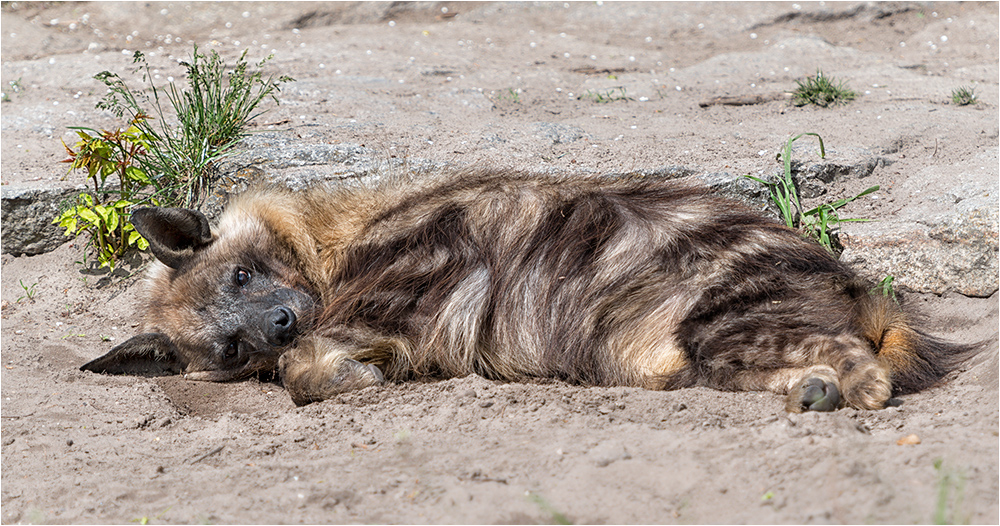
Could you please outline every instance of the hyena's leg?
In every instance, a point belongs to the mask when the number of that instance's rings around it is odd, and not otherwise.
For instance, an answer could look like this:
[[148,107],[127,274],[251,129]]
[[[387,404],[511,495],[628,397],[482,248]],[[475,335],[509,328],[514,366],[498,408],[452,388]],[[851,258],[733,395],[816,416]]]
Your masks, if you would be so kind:
[[385,379],[380,369],[372,363],[363,363],[355,359],[361,357],[357,347],[348,343],[320,337],[311,337],[300,340],[293,348],[286,351],[279,359],[278,368],[282,382],[295,404],[300,406],[313,402],[325,400],[341,393],[383,383]]
[[723,389],[754,390],[764,389],[787,395],[786,408],[790,412],[815,411],[830,411],[845,405],[862,409],[879,409],[884,407],[892,394],[888,371],[876,359],[869,344],[861,338],[851,335],[819,335],[809,336],[775,354],[762,352],[758,359],[753,352],[721,353],[709,360],[704,375],[709,384]]

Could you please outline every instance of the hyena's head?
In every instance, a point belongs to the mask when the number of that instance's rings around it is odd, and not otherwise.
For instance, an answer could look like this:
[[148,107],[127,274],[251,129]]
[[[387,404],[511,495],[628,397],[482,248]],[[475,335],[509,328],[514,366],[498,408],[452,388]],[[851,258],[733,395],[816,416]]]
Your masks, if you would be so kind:
[[107,354],[83,366],[82,370],[118,374],[159,375],[182,373],[193,379],[219,381],[235,380],[261,371],[273,371],[282,352],[308,327],[318,300],[301,272],[295,250],[268,219],[243,208],[225,214],[214,233],[204,215],[197,211],[173,208],[148,208],[135,211],[132,216],[133,225],[144,236],[157,260],[150,272],[151,295],[146,313],[145,332],[118,345]]

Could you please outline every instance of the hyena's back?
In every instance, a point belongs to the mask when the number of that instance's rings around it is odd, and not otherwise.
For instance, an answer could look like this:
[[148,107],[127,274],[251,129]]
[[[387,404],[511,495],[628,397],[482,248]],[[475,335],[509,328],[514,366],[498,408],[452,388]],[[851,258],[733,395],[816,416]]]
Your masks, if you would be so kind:
[[791,393],[789,410],[836,408],[840,391],[856,407],[882,407],[893,392],[923,388],[946,371],[948,347],[913,330],[894,304],[868,294],[868,286],[816,244],[729,201],[715,198],[692,186],[647,180],[569,179],[467,174],[416,192],[390,194],[370,217],[358,223],[353,237],[336,259],[326,309],[316,334],[338,341],[335,352],[375,364],[391,379],[434,374],[448,376],[476,373],[493,378],[513,380],[530,376],[552,376],[587,384],[674,388],[698,383],[722,389],[764,389]]

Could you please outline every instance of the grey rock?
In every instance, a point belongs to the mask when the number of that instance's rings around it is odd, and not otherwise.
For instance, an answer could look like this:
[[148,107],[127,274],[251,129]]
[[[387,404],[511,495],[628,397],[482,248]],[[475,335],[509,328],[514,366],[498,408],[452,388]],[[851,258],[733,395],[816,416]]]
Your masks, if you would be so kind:
[[344,144],[303,144],[290,137],[276,133],[261,133],[252,135],[245,139],[243,145],[245,152],[227,160],[226,165],[239,164],[264,166],[275,169],[294,167],[322,165],[354,165],[374,156],[372,152],[358,145]]
[[423,173],[443,168],[447,163],[412,158],[404,160],[385,156],[362,146],[353,144],[304,144],[287,136],[276,133],[263,133],[250,136],[244,142],[244,151],[219,163],[219,173],[212,185],[213,191],[202,208],[208,217],[216,217],[230,196],[240,192],[254,184],[274,184],[297,190],[320,184],[344,184],[352,180],[375,181],[387,174],[396,173]]
[[677,179],[692,176],[698,174],[697,170],[689,167],[678,165],[672,165],[653,168],[647,168],[618,173],[611,173],[607,175],[611,177],[645,177],[665,179]]
[[770,199],[768,190],[764,185],[745,177],[733,175],[726,172],[718,173],[701,173],[693,177],[719,195],[741,202],[753,209],[767,214],[772,213],[776,214],[777,210]]
[[826,194],[827,190],[826,186],[838,179],[851,178],[861,179],[869,176],[878,168],[892,163],[883,157],[868,157],[848,162],[829,162],[810,164],[795,160],[791,161],[792,176],[798,188],[800,197],[805,199],[818,197]]
[[16,256],[23,255],[35,255],[51,251],[69,240],[64,234],[65,229],[54,224],[54,220],[59,214],[61,204],[74,198],[82,189],[15,189],[3,188],[2,193],[2,252]]
[[840,258],[876,282],[889,274],[894,277],[893,285],[898,290],[939,294],[954,292],[973,297],[988,297],[998,291],[998,214],[995,206],[966,209],[955,214],[943,215],[919,222],[895,223],[851,223],[839,237],[845,248]]
[[703,173],[694,168],[677,165],[672,165],[653,168],[639,169],[626,172],[605,174],[609,177],[644,177],[668,180],[690,178],[698,184],[706,186],[715,193],[721,196],[739,201],[753,209],[769,213],[778,211],[771,202],[768,191],[762,184],[745,177],[732,175],[726,172],[710,173]]
[[[949,211],[930,217],[900,217],[891,222],[851,223],[844,225],[839,239],[845,249],[840,259],[874,281],[893,274],[897,290],[935,293],[956,292],[967,296],[986,297],[998,291],[998,224],[995,202],[980,195],[993,195],[984,189],[959,187],[938,194]],[[202,208],[210,218],[217,216],[230,196],[258,183],[273,184],[299,189],[318,184],[367,184],[391,173],[423,174],[442,170],[447,163],[412,158],[403,160],[382,155],[356,144],[308,144],[279,133],[260,133],[246,139],[244,152],[220,162],[212,185],[213,193]],[[3,189],[3,253],[32,255],[51,251],[68,240],[53,222],[62,204],[77,194],[81,189]],[[648,177],[668,179],[694,179],[720,195],[742,202],[768,215],[776,213],[765,186],[748,178],[727,173],[706,173],[684,166],[664,166],[605,175],[612,177]],[[823,163],[794,163],[800,184],[814,184],[821,187],[841,177],[864,178],[886,162],[884,158],[860,150],[856,152],[830,152]],[[587,135],[576,127],[538,122],[535,130],[556,142],[573,140]]]

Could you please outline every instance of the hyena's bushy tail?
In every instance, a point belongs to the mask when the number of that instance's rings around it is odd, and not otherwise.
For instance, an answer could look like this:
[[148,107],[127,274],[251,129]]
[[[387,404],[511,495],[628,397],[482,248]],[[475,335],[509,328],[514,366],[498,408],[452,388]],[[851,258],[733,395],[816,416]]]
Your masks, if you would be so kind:
[[918,391],[933,385],[974,355],[981,349],[982,344],[965,345],[951,343],[930,335],[915,326],[915,315],[904,311],[894,300],[882,295],[870,295],[862,302],[858,318],[864,336],[872,342],[878,361],[889,371],[894,394],[904,394]]

